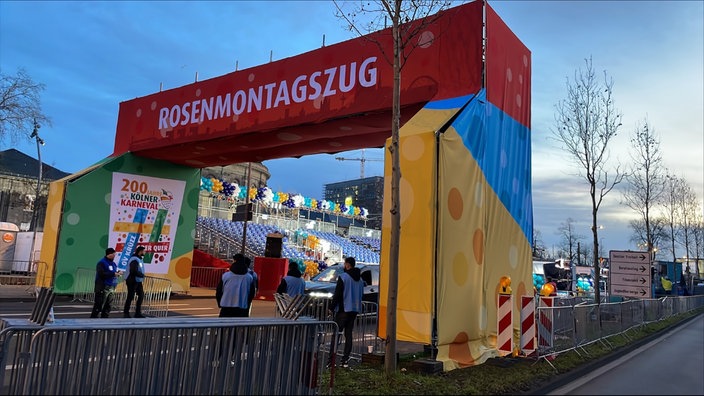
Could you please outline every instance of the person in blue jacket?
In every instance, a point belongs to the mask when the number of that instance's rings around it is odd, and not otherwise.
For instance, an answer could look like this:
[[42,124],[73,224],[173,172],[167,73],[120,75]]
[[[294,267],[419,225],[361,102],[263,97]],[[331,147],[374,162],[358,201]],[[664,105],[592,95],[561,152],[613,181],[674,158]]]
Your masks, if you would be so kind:
[[117,270],[117,266],[114,261],[115,251],[112,247],[105,250],[105,256],[96,264],[96,271],[94,293],[94,303],[90,318],[97,318],[99,314],[103,318],[109,318],[114,291],[117,284],[117,277],[121,273]]
[[130,310],[132,302],[136,294],[137,298],[134,318],[144,318],[141,312],[141,309],[144,297],[143,282],[145,278],[143,258],[145,254],[145,246],[138,246],[132,256],[128,261],[125,281],[127,288],[127,296],[124,307],[124,318],[130,318]]
[[248,317],[249,315],[251,304],[255,294],[254,280],[250,272],[246,260],[236,258],[229,270],[223,274],[221,279],[216,289],[216,298],[220,312],[220,317]]
[[302,278],[302,274],[299,269],[298,264],[290,260],[287,274],[281,280],[276,292],[282,294],[287,294],[292,297],[299,295],[303,295],[305,291],[305,282]]
[[[354,257],[346,257],[344,263],[344,273],[339,276],[337,281],[330,308],[335,313],[335,321],[337,324],[340,332],[344,332],[345,342],[343,356],[341,362],[341,367],[348,367],[349,363],[349,357],[352,349],[353,339],[352,335],[354,323],[358,313],[362,310],[362,301],[365,283],[361,278],[361,273],[359,269],[355,267],[356,261]],[[332,365],[334,357],[332,354],[329,365]]]

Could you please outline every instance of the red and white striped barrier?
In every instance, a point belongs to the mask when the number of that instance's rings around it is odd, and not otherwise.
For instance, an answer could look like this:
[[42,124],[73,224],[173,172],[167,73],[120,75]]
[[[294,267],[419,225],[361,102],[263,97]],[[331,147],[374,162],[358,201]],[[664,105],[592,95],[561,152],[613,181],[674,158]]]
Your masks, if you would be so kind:
[[534,353],[536,348],[535,343],[536,333],[535,310],[535,296],[521,296],[521,310],[520,317],[521,323],[520,346],[521,351],[525,356],[529,356]]
[[553,311],[552,309],[554,301],[554,297],[541,297],[540,298],[539,307],[548,309],[539,309],[538,328],[538,346],[543,347],[552,348],[553,346],[554,331],[553,326]]
[[513,349],[513,326],[512,303],[512,296],[507,294],[499,294],[498,297],[497,332],[497,349],[501,357],[512,353]]

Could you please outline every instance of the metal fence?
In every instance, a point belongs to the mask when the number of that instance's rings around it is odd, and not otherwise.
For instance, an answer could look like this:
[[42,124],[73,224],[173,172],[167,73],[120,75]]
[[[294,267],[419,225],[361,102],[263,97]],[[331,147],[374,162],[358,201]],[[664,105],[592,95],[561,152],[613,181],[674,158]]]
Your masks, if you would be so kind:
[[190,287],[198,287],[216,289],[217,286],[223,275],[229,268],[208,267],[192,266],[191,272]]
[[35,285],[39,279],[40,280],[44,281],[47,276],[50,278],[52,274],[49,274],[47,263],[39,261],[0,260],[0,285]]
[[[158,317],[164,317],[168,315],[169,300],[172,289],[172,282],[168,279],[151,276],[146,276],[143,282],[143,286],[145,295],[142,307],[142,313],[146,315]],[[77,268],[74,284],[74,292],[73,301],[86,302],[94,302],[95,275],[95,270],[83,268]],[[114,293],[111,307],[113,311],[122,311],[127,297],[127,288],[123,278],[119,277],[117,286]],[[132,305],[136,304],[136,298]]]
[[[353,345],[350,357],[356,360],[361,360],[362,354],[380,350],[381,340],[377,335],[377,321],[378,307],[376,303],[363,301],[362,306],[362,312],[358,313],[353,329]],[[311,318],[323,321],[334,321],[334,316],[329,309],[332,299],[328,298],[311,298],[302,309],[300,313],[300,317]],[[276,316],[281,316],[281,306],[285,309],[286,301],[282,302],[282,295],[275,295],[277,302]],[[344,337],[339,334],[336,339],[341,348],[337,348],[337,354],[341,354],[345,342]],[[327,352],[331,344],[323,345],[323,350]],[[328,334],[332,341],[333,334]]]
[[588,304],[584,302],[574,304],[564,299],[556,299],[554,307],[537,307],[536,312],[538,327],[538,356],[541,357],[558,354],[572,350],[581,351],[583,347],[595,342],[603,342],[608,345],[608,338],[617,335],[628,337],[628,332],[646,324],[662,320],[670,317],[704,307],[704,296],[693,296],[689,297],[667,297],[659,299],[630,300],[616,303]]
[[230,318],[189,319],[185,318],[158,318],[150,321],[108,319],[99,321],[84,319],[58,321],[52,325],[43,327],[5,320],[0,327],[0,363],[4,369],[0,371],[0,394],[33,395],[55,394],[96,395],[138,394],[153,395],[230,394],[317,394],[324,385],[320,380],[326,357],[320,346],[330,343],[327,334],[335,333],[335,323],[310,320],[289,321],[284,319]]

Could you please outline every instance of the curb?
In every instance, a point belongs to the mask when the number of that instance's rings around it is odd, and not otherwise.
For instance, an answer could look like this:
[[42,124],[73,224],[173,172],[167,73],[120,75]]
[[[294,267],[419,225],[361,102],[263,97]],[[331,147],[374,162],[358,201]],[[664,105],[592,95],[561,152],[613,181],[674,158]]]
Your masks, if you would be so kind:
[[602,357],[579,366],[565,373],[556,375],[553,379],[547,381],[547,383],[537,388],[521,393],[524,395],[545,395],[553,391],[574,381],[588,373],[625,355],[656,339],[664,334],[677,328],[695,319],[704,314],[700,313],[682,320],[670,326],[642,338],[634,342],[620,348]]

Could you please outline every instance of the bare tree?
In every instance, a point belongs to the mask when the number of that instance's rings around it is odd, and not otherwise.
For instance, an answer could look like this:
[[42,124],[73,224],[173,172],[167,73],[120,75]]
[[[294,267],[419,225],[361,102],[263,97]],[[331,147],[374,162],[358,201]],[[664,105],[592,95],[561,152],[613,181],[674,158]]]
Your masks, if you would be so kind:
[[694,257],[695,269],[697,277],[701,279],[701,275],[698,264],[700,259],[704,258],[704,220],[702,216],[701,212],[697,212],[696,217],[696,225],[693,230],[694,244],[694,251],[695,255]]
[[666,222],[665,226],[667,231],[667,240],[668,244],[667,249],[672,255],[672,262],[676,261],[677,254],[676,245],[681,231],[679,225],[681,206],[679,205],[682,186],[685,182],[684,180],[672,175],[666,175],[666,181],[662,207]]
[[0,72],[0,144],[8,137],[12,145],[22,138],[29,139],[30,134],[34,127],[35,121],[41,124],[50,124],[50,120],[43,112],[41,107],[40,96],[45,87],[42,83],[35,83],[24,69],[19,69],[15,75],[7,75]]
[[574,224],[574,220],[570,217],[563,223],[562,223],[558,229],[558,234],[561,238],[561,244],[560,248],[564,250],[567,255],[567,258],[571,261],[576,258],[576,253],[575,251],[577,242],[582,240],[585,237],[575,232]]
[[652,260],[656,259],[658,251],[662,253],[662,251],[659,247],[665,243],[668,239],[668,234],[666,230],[667,220],[663,217],[652,217],[650,220],[650,232],[646,231],[646,227],[643,219],[630,220],[629,227],[631,228],[632,232],[630,239],[632,243],[640,248],[647,248],[648,244],[648,235],[650,238],[650,245],[652,248]]
[[[396,353],[396,316],[398,292],[398,268],[400,232],[400,185],[401,173],[399,151],[399,135],[401,114],[400,87],[402,69],[417,46],[423,44],[414,39],[422,32],[424,28],[435,21],[437,17],[429,17],[451,6],[451,1],[439,0],[416,0],[412,1],[388,0],[345,2],[334,0],[338,17],[344,19],[350,29],[360,35],[384,28],[390,21],[393,46],[393,53],[390,57],[380,42],[376,42],[386,61],[393,66],[393,84],[391,134],[391,143],[388,149],[391,156],[392,167],[391,190],[391,228],[389,258],[389,274],[387,311],[385,372],[388,376],[397,370]],[[363,15],[371,16],[371,20],[364,23],[359,21]],[[342,9],[352,7],[348,12]]]
[[542,235],[541,231],[534,227],[533,230],[533,247],[532,245],[533,251],[532,256],[535,258],[544,259],[546,255],[546,248],[542,239]]
[[[592,220],[593,252],[599,252],[598,223],[598,212],[603,199],[624,178],[624,174],[617,165],[611,174],[609,170],[609,144],[616,135],[621,124],[622,115],[615,109],[613,101],[613,81],[605,71],[603,83],[597,78],[590,59],[585,59],[585,69],[578,69],[575,73],[573,81],[566,79],[567,97],[556,105],[554,137],[562,143],[564,149],[579,168],[579,176],[584,178],[588,183],[592,210]],[[594,254],[593,261],[597,285],[600,275],[598,254]],[[595,290],[595,301],[600,304],[600,294],[597,286]]]
[[696,241],[695,234],[700,216],[697,215],[701,209],[698,203],[696,194],[689,184],[682,178],[682,192],[678,195],[680,208],[679,212],[680,216],[679,222],[681,231],[680,245],[683,247],[686,259],[692,259]]
[[644,226],[645,236],[645,246],[650,255],[652,261],[654,257],[653,248],[655,244],[653,240],[652,213],[654,206],[656,206],[663,195],[665,188],[665,177],[660,148],[660,141],[646,120],[635,129],[631,142],[634,150],[631,154],[632,164],[628,177],[628,186],[623,196],[625,204],[633,210],[638,213],[640,220]]

